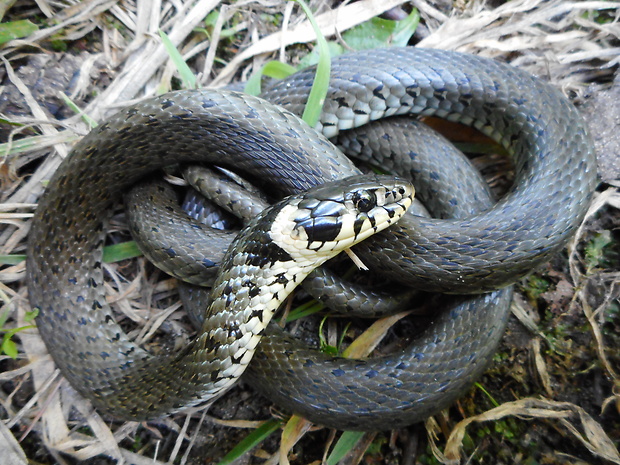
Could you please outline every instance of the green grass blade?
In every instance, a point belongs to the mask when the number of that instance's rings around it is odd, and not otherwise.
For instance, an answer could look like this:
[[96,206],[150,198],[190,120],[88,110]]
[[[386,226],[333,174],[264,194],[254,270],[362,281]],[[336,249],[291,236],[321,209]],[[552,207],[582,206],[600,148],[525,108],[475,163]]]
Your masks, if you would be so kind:
[[40,28],[29,20],[18,20],[16,21],[8,22],[0,24],[0,45],[1,45],[14,39],[26,37]]
[[377,17],[373,18],[350,29],[341,35],[346,44],[355,50],[362,50],[392,46],[405,46],[415,31],[419,22],[419,15],[415,8],[408,17],[400,21],[396,21],[384,19]]
[[321,32],[308,5],[302,0],[292,0],[298,3],[308,18],[314,30],[317,37],[317,44],[319,48],[319,59],[316,70],[315,77],[302,118],[308,124],[313,127],[318,123],[328,89],[331,67],[331,58],[327,42]]
[[[106,263],[112,263],[132,258],[138,257],[143,255],[135,241],[129,241],[107,246],[103,247],[103,261]],[[8,255],[0,255],[0,265],[16,265],[26,260],[26,255],[22,254],[10,254]]]
[[255,447],[280,428],[282,424],[281,420],[272,419],[267,421],[253,431],[222,458],[218,465],[226,465],[231,463]]
[[483,392],[489,399],[494,406],[494,407],[498,407],[500,405],[493,397],[483,386],[483,385],[476,381],[475,386]]
[[16,265],[22,262],[26,259],[26,255],[20,254],[12,254],[8,255],[0,255],[0,265]]
[[417,9],[414,8],[407,18],[397,22],[395,29],[392,36],[392,46],[404,46],[408,45],[409,40],[415,32],[419,24],[420,19],[420,15]]
[[142,253],[138,247],[135,241],[129,241],[120,243],[104,247],[103,252],[103,261],[106,263],[112,263],[131,258],[142,256]]
[[163,44],[167,52],[175,65],[183,83],[183,87],[187,89],[196,89],[197,87],[195,76],[177,49],[164,32],[160,30],[159,33]]
[[289,323],[308,316],[312,315],[321,311],[326,307],[323,303],[312,300],[308,302],[299,306],[290,312],[286,319],[286,322]]
[[37,135],[11,141],[0,144],[0,158],[6,157],[10,155],[18,155],[41,149],[57,143],[70,143],[78,140],[82,137],[69,131],[63,131],[56,134],[48,135]]
[[88,124],[90,129],[94,128],[98,125],[96,121],[89,116],[82,112],[82,111],[64,92],[60,91],[59,93],[61,97],[67,106],[76,114],[80,115],[81,118]]
[[345,457],[347,453],[355,447],[357,443],[361,440],[365,433],[364,432],[350,431],[344,431],[331,452],[326,461],[326,465],[337,465],[340,460]]
[[297,71],[296,68],[286,63],[275,61],[269,61],[261,69],[251,75],[244,87],[244,92],[250,95],[258,96],[261,92],[261,80],[264,75],[275,79],[282,79],[292,74]]

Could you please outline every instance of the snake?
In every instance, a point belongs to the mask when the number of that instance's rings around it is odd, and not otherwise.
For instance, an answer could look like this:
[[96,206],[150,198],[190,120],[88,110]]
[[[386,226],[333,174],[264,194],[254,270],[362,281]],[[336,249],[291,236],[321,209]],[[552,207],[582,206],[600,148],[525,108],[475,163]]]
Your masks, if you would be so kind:
[[[279,339],[263,338],[258,350],[273,354],[260,362],[275,370],[288,360],[300,371],[324,362],[329,365],[329,376],[311,381],[326,388],[323,400],[305,396],[306,406],[291,406],[293,410],[324,411],[335,405],[335,426],[372,430],[416,422],[461,394],[490,359],[504,327],[493,308],[510,293],[493,289],[511,284],[562,249],[584,218],[596,184],[596,164],[592,145],[581,116],[558,90],[525,72],[487,58],[454,52],[407,47],[356,52],[334,59],[329,90],[319,122],[312,129],[299,119],[312,84],[313,69],[303,70],[271,86],[260,98],[223,90],[206,89],[174,92],[133,104],[103,122],[77,144],[50,181],[34,215],[28,241],[27,276],[31,306],[38,308],[37,325],[50,353],[70,384],[102,411],[119,418],[143,420],[160,416],[203,401],[192,381],[201,378],[217,379],[223,370],[200,371],[196,365],[186,365],[182,374],[196,390],[179,386],[178,378],[165,376],[170,358],[149,356],[119,328],[105,299],[101,253],[107,220],[124,190],[159,168],[185,162],[214,163],[260,181],[273,195],[292,195],[318,185],[359,174],[359,170],[327,138],[370,121],[397,115],[431,115],[472,126],[502,144],[514,159],[516,174],[513,189],[495,205],[479,213],[457,219],[405,218],[353,247],[354,253],[375,272],[399,282],[437,292],[464,293],[490,292],[443,313],[435,327],[444,330],[465,322],[465,328],[446,333],[430,331],[423,344],[428,353],[410,353],[406,362],[382,361],[387,382],[379,394],[346,382],[347,373],[358,370],[357,377],[372,382],[380,373],[363,361],[342,363],[339,359],[320,357],[303,352],[291,358]],[[373,423],[372,414],[376,405],[403,412],[405,417],[390,423],[396,413]],[[453,366],[450,357],[456,353],[473,368],[468,370]],[[180,359],[192,359],[195,345],[181,351]],[[242,339],[233,331],[231,345],[238,349]],[[352,413],[339,424],[337,419],[348,406]],[[344,389],[357,394],[357,401],[340,392]],[[438,399],[449,390],[448,401]]]

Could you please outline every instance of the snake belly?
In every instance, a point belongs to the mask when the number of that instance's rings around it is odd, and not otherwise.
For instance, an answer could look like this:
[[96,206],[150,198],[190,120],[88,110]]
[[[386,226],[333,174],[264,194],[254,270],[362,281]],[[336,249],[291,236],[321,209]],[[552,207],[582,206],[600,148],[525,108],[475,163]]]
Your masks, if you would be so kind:
[[[78,144],[53,177],[36,211],[29,237],[27,269],[30,301],[41,312],[37,322],[50,353],[71,384],[102,409],[120,417],[147,418],[180,408],[185,399],[171,397],[170,403],[162,408],[155,397],[144,395],[155,387],[165,395],[166,389],[156,367],[150,367],[143,361],[152,359],[129,340],[114,321],[105,300],[101,256],[105,225],[112,206],[122,191],[155,169],[181,162],[213,162],[262,180],[281,196],[359,172],[333,145],[290,113],[263,100],[225,91],[179,91],[132,105],[104,122]],[[514,281],[563,246],[583,218],[595,183],[595,160],[584,125],[576,110],[554,89],[527,74],[490,60],[451,52],[406,48],[356,53],[335,60],[331,86],[318,130],[329,136],[367,121],[397,114],[431,114],[472,125],[501,142],[515,158],[517,173],[514,189],[498,205],[481,214],[462,220],[413,219],[395,232],[375,235],[365,248],[355,248],[363,261],[402,281],[438,291],[471,292],[491,289]],[[309,91],[312,72],[307,70],[277,84],[264,96],[295,113],[299,113]],[[120,391],[113,381],[118,377],[128,381]]]

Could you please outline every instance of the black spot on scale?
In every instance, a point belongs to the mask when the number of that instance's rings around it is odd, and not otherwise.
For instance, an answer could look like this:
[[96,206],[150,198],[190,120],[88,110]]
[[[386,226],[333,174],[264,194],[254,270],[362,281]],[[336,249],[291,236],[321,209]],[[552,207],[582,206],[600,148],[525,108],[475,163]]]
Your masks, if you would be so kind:
[[364,217],[357,217],[354,223],[354,233],[355,237],[357,237],[361,231],[364,223],[369,218],[364,216]]
[[349,105],[344,97],[339,97],[334,100],[338,103],[338,105],[342,107],[349,108]]
[[144,115],[148,118],[145,122],[144,125],[146,126],[153,127],[157,127],[160,125],[160,121],[156,116],[151,114],[152,115]]
[[434,95],[435,98],[440,101],[444,101],[446,99],[447,91],[445,88],[439,88],[435,90]]
[[483,103],[482,107],[484,111],[488,114],[494,114],[497,110],[497,102],[489,101]]
[[249,246],[246,250],[247,254],[246,265],[261,267],[271,265],[277,261],[284,262],[292,261],[293,260],[290,254],[273,242],[267,243],[254,243],[253,246]]
[[277,275],[276,274],[275,279],[272,284],[283,284],[283,285],[287,284],[289,280],[288,279],[284,273],[281,273]]
[[[135,347],[130,347],[127,351],[121,352],[124,356],[128,356],[135,352]],[[129,361],[122,365],[121,364],[121,368],[123,368],[131,366],[132,362],[130,361]],[[116,333],[119,337],[120,339],[120,334]]]
[[373,89],[373,95],[378,98],[382,100],[385,100],[385,97],[382,92],[384,88],[384,86],[383,84],[379,84],[378,86]]
[[174,105],[174,104],[171,100],[167,99],[166,99],[162,101],[161,105],[161,109],[164,110]]
[[[131,107],[133,108],[129,108],[126,112],[126,114],[128,118],[136,115],[140,113],[136,107]],[[99,126],[99,129],[101,129],[105,126]]]
[[212,261],[207,258],[203,258],[201,262],[202,266],[203,266],[206,268],[211,268],[217,265],[216,262]]
[[460,103],[466,107],[470,105],[473,99],[473,94],[469,93],[464,93],[460,95],[459,94],[458,101]]
[[[130,360],[127,361],[119,366],[122,371],[130,369],[133,365],[133,362]],[[125,353],[123,353],[124,356],[127,352],[128,354],[134,351],[133,348]]]
[[411,85],[406,87],[405,92],[410,96],[414,98],[418,97],[420,93],[419,84],[415,83]]
[[342,225],[340,219],[336,217],[325,216],[321,216],[316,218],[311,218],[301,221],[297,221],[297,227],[303,227],[308,237],[308,242],[326,242],[333,241],[339,234],[342,228]]
[[204,109],[213,108],[211,107],[217,106],[217,103],[214,101],[210,99],[206,99],[202,101],[201,107]]
[[284,134],[285,136],[297,139],[299,138],[299,134],[291,128],[287,128],[287,130]]
[[248,292],[248,295],[252,298],[260,294],[260,288],[254,284],[253,283]]
[[257,318],[261,321],[262,321],[263,311],[261,310],[253,310],[251,314],[249,319]]
[[245,117],[249,119],[256,119],[260,118],[260,116],[258,112],[254,109],[252,108],[248,108],[250,109],[246,112]]
[[173,248],[169,248],[164,251],[168,254],[169,257],[173,258],[177,256],[177,254]]

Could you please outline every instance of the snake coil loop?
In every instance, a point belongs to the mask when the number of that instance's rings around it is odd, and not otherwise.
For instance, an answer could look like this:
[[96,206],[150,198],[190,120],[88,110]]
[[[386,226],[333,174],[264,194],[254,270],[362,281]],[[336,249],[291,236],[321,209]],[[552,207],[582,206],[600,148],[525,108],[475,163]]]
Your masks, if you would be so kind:
[[[510,284],[563,247],[583,219],[595,185],[596,168],[593,150],[581,117],[556,89],[523,72],[487,59],[446,51],[403,48],[355,52],[334,60],[332,81],[317,132],[297,118],[308,96],[313,70],[301,71],[273,86],[261,99],[218,90],[180,91],[140,102],[115,114],[79,142],[57,170],[36,210],[29,236],[27,270],[30,303],[41,310],[36,323],[54,360],[72,385],[104,411],[121,418],[148,419],[194,404],[239,375],[258,339],[238,333],[229,314],[217,313],[218,328],[206,328],[197,341],[176,357],[154,358],[132,342],[115,321],[105,298],[101,261],[105,228],[114,202],[139,179],[163,167],[184,162],[214,163],[260,180],[276,196],[295,194],[323,183],[360,173],[326,138],[369,121],[396,115],[433,115],[473,126],[503,144],[515,159],[517,172],[514,189],[495,206],[459,219],[408,218],[354,247],[366,265],[399,282],[441,292],[470,293],[485,292]],[[285,335],[264,337],[248,373],[255,380],[254,370],[269,370],[272,374],[259,388],[290,409],[333,427],[363,429],[390,428],[418,421],[455,400],[485,368],[503,331],[510,290],[473,297],[443,313],[430,331],[397,356],[365,361],[349,361],[320,356],[303,349],[291,354],[292,343]],[[281,262],[289,255],[265,242],[265,232],[255,238],[267,252],[236,264],[248,268]],[[256,282],[249,278],[241,289],[250,298],[279,280],[273,275]],[[228,285],[219,283],[220,305],[226,307]],[[320,249],[327,238],[318,233],[311,248]],[[218,351],[202,350],[213,340],[222,345]],[[259,323],[250,313],[248,327]],[[358,207],[367,208],[366,200],[358,199]],[[455,207],[461,200],[454,198],[448,201]]]

